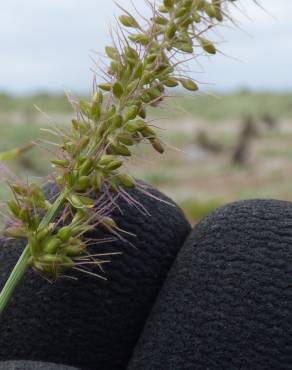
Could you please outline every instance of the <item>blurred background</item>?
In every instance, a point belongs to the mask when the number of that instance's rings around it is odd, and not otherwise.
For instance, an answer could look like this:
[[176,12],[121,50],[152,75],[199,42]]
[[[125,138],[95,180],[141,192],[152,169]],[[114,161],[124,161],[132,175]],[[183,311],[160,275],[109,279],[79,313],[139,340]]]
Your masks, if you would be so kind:
[[[238,27],[229,25],[218,30],[214,36],[221,51],[215,57],[199,59],[193,66],[193,77],[201,83],[201,92],[193,95],[185,95],[178,89],[172,98],[150,114],[157,119],[156,125],[161,128],[161,136],[168,145],[166,153],[161,157],[146,147],[141,149],[130,165],[133,174],[156,186],[174,199],[182,206],[190,220],[195,223],[214,208],[231,201],[248,198],[274,198],[292,200],[292,41],[292,2],[285,0],[263,0],[264,10],[256,6],[252,0],[244,0],[241,6],[232,12]],[[69,124],[74,115],[64,92],[69,91],[80,97],[89,95],[91,91],[94,61],[110,41],[109,31],[120,12],[112,0],[11,0],[1,4],[0,25],[0,152],[25,145],[39,137],[49,138],[39,129],[53,123],[60,125]],[[48,174],[50,170],[47,159],[50,154],[37,148],[9,163],[19,176],[37,178]],[[148,10],[143,0],[134,0],[135,7],[144,15]],[[130,0],[121,0],[118,4],[130,10],[133,6]],[[6,199],[8,192],[1,185],[0,199]],[[34,105],[39,107],[45,114],[39,112]]]

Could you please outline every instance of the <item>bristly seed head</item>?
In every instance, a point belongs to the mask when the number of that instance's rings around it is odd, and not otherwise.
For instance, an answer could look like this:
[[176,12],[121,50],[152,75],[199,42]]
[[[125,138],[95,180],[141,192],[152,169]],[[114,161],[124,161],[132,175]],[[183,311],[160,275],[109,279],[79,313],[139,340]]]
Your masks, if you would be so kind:
[[[43,216],[49,213],[55,203],[47,201],[41,187],[33,184],[10,183],[15,198],[6,203],[12,219],[4,234],[12,238],[27,238],[30,250],[29,264],[36,271],[52,279],[56,279],[68,269],[77,268],[86,263],[92,263],[91,259],[86,260],[88,232],[99,224],[118,236],[118,227],[111,217],[112,211],[115,207],[115,196],[121,195],[131,203],[132,199],[124,190],[138,186],[136,181],[122,169],[124,163],[132,154],[133,148],[141,142],[148,141],[158,153],[164,153],[164,146],[156,132],[147,121],[147,106],[157,107],[165,98],[167,89],[180,85],[191,92],[198,90],[198,85],[193,79],[181,74],[177,67],[182,63],[178,55],[195,57],[203,51],[207,54],[215,54],[217,50],[213,42],[205,37],[205,33],[228,17],[228,4],[236,0],[163,0],[159,7],[153,6],[153,14],[150,22],[145,24],[127,12],[119,17],[120,27],[119,39],[114,46],[106,46],[105,51],[110,61],[106,72],[106,78],[97,86],[90,100],[81,100],[77,107],[77,118],[72,120],[71,130],[65,133],[57,132],[61,142],[59,151],[51,162],[56,172],[55,180],[64,196],[63,213],[53,216],[48,226],[42,227]],[[81,256],[85,256],[85,260],[80,261]],[[95,193],[95,201],[91,194]]]

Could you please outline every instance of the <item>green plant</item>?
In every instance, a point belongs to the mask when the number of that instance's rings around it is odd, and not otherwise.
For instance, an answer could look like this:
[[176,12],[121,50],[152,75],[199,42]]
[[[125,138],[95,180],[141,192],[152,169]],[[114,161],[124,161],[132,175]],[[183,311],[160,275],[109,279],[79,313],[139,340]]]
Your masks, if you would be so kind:
[[3,152],[0,153],[0,161],[8,161],[20,156],[24,153],[30,150],[34,147],[34,144],[30,144],[23,147],[14,149],[9,151]]
[[[81,266],[92,263],[92,258],[97,258],[96,265],[102,264],[102,256],[87,254],[87,232],[100,225],[117,235],[119,227],[111,217],[111,212],[115,205],[116,194],[120,194],[130,201],[125,189],[141,186],[122,167],[132,153],[132,147],[146,141],[159,153],[164,153],[164,146],[155,129],[147,119],[147,107],[155,107],[161,103],[167,95],[167,89],[180,85],[190,91],[198,91],[198,84],[192,79],[187,77],[180,66],[185,63],[187,58],[195,58],[202,52],[212,55],[216,53],[216,47],[206,36],[209,31],[225,19],[229,19],[228,5],[236,0],[164,0],[162,5],[158,7],[148,1],[153,13],[151,20],[144,19],[138,20],[123,8],[124,14],[119,17],[118,36],[114,41],[114,46],[106,47],[106,54],[110,61],[108,68],[104,72],[104,82],[95,86],[91,100],[71,101],[76,111],[76,118],[72,120],[72,130],[66,133],[59,128],[52,128],[51,133],[58,137],[57,154],[51,162],[55,169],[54,180],[59,186],[60,192],[56,200],[47,200],[41,186],[35,184],[8,180],[15,199],[7,202],[10,218],[4,233],[6,237],[27,240],[27,244],[0,295],[0,313],[4,310],[15,287],[29,267],[50,279],[54,280],[69,269],[81,269]],[[92,192],[97,194],[95,201],[91,196]]]

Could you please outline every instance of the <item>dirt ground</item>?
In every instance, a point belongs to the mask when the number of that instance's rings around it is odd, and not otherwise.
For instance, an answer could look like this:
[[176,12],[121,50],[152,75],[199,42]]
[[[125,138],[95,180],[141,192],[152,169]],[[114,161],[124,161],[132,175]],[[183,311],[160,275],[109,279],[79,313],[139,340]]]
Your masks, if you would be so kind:
[[[159,121],[153,121],[153,125],[160,127],[161,138],[165,143],[166,150],[164,156],[154,152],[150,145],[144,145],[138,149],[135,157],[130,159],[128,166],[133,175],[157,187],[180,204],[191,221],[195,223],[215,208],[225,203],[248,198],[272,198],[292,200],[292,118],[291,103],[292,99],[290,95],[264,95],[237,94],[218,98],[200,96],[195,99],[175,99],[160,110],[153,112],[153,116],[160,117]],[[0,145],[0,152],[27,144],[40,137],[46,138],[45,134],[40,132],[40,127],[54,123],[58,126],[70,121],[73,113],[67,106],[65,100],[58,97],[39,96],[28,98],[7,98],[0,100]],[[48,154],[35,150],[20,159],[18,163],[12,163],[13,168],[22,176],[44,176],[50,171]],[[233,163],[232,157],[243,128],[243,121],[247,119],[246,113],[253,117],[256,134],[249,138],[246,162],[237,164]],[[262,120],[264,114],[268,114],[276,120],[273,128]],[[198,144],[198,137],[202,134],[214,150]],[[7,192],[0,188],[0,199],[6,199]],[[47,113],[43,114],[33,108],[34,103]]]
[[[137,158],[132,163],[131,168],[135,175],[155,185],[183,206],[190,218],[195,221],[211,209],[224,203],[249,198],[274,198],[292,200],[292,121],[280,121],[274,129],[267,128],[262,122],[256,122],[257,135],[250,140],[246,163],[235,165],[232,161],[232,155],[239,140],[239,136],[242,129],[242,122],[238,120],[214,123],[195,119],[186,119],[179,121],[160,121],[157,126],[163,127],[162,135],[167,145],[166,153],[162,156],[155,153],[151,149],[146,147],[137,154]],[[203,130],[207,134],[210,141],[220,146],[222,150],[217,154],[200,147],[195,137]]]

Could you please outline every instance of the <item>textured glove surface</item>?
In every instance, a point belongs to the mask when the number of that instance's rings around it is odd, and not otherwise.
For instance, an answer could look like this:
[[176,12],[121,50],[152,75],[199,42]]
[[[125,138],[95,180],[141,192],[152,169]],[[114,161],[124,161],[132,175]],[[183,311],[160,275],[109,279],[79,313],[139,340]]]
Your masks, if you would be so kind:
[[75,368],[64,365],[58,365],[51,363],[36,362],[28,361],[6,361],[1,363],[0,364],[0,370],[81,370],[76,368]]
[[[118,201],[124,215],[116,213],[116,221],[121,228],[137,236],[126,236],[136,247],[120,242],[97,246],[92,249],[96,252],[123,251],[122,255],[112,257],[112,263],[106,266],[107,282],[84,274],[78,274],[78,280],[60,279],[52,285],[32,271],[28,271],[16,291],[7,309],[0,319],[0,361],[12,359],[43,361],[58,363],[84,368],[95,369],[116,370],[125,368],[158,292],[177,253],[190,231],[190,226],[180,209],[167,198],[156,190],[152,189],[151,194],[172,204],[166,204],[134,190],[130,192],[149,212],[151,216],[144,215],[134,207],[130,207],[122,200]],[[0,254],[0,286],[4,284],[23,247],[21,243],[1,245]],[[105,237],[104,232],[97,230],[95,237]]]
[[204,369],[292,369],[292,203],[277,201],[263,201],[243,201],[226,206],[216,211],[199,224],[193,231],[178,255],[164,285],[140,339],[129,369],[134,370],[152,370],[165,369],[169,370]]

